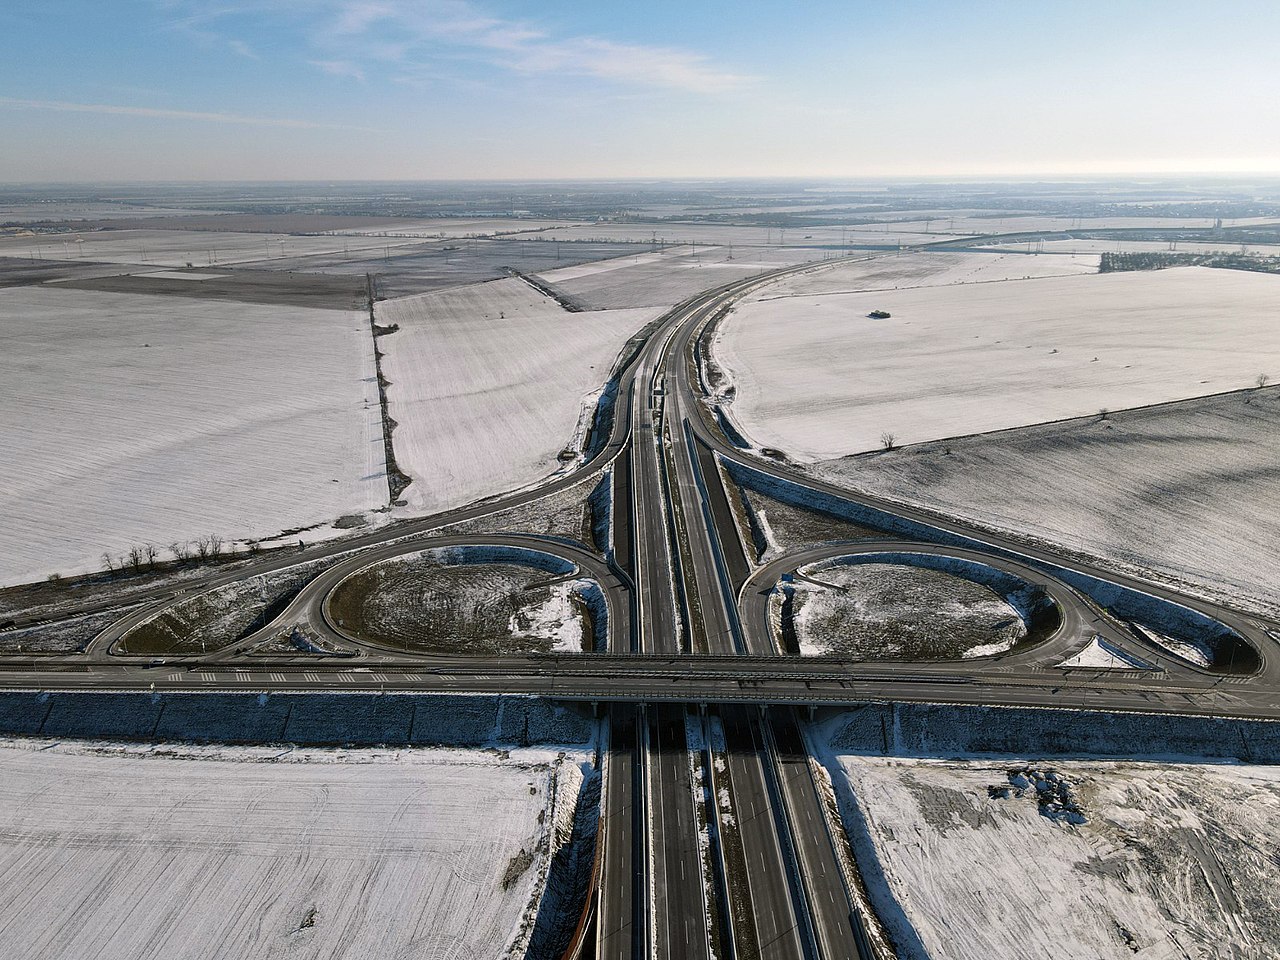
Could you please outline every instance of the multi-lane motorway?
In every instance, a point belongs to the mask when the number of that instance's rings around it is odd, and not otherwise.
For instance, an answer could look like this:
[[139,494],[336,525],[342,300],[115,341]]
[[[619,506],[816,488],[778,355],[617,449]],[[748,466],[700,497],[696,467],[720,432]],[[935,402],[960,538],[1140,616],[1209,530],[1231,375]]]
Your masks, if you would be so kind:
[[[842,835],[819,790],[799,706],[884,700],[1064,707],[1280,719],[1280,660],[1271,648],[1276,624],[979,530],[948,517],[844,491],[743,451],[723,435],[699,390],[694,345],[705,327],[734,301],[781,277],[825,264],[776,270],[706,292],[680,305],[629,346],[617,376],[617,401],[607,437],[589,461],[535,489],[280,558],[131,597],[151,600],[102,633],[82,657],[6,657],[0,663],[7,687],[55,689],[430,690],[529,694],[601,703],[605,739],[598,881],[586,909],[597,958],[839,958],[876,956],[866,931],[875,922],[856,908],[849,862],[840,856]],[[979,661],[894,664],[783,657],[768,624],[766,598],[779,578],[809,563],[858,554],[943,557],[990,566],[1044,587],[1059,616],[1051,637],[1035,646]],[[606,654],[489,657],[425,656],[382,648],[336,622],[327,602],[336,586],[358,570],[431,546],[513,547],[556,557],[601,586],[607,605],[609,646]],[[271,625],[207,656],[150,661],[118,655],[117,642],[140,622],[182,599],[259,573],[361,549],[317,575]],[[808,547],[759,565],[749,556],[733,520],[718,464],[730,464],[898,520],[920,536]],[[1250,646],[1257,669],[1228,676],[1194,667],[1143,642],[1077,587],[1083,577],[1134,590],[1224,624]],[[562,540],[518,533],[432,538],[430,530],[546,497],[605,469],[612,471],[613,546],[606,557]],[[1065,670],[1057,665],[1097,637],[1129,653],[1140,666],[1125,670]],[[258,642],[298,629],[344,658],[249,654]]]

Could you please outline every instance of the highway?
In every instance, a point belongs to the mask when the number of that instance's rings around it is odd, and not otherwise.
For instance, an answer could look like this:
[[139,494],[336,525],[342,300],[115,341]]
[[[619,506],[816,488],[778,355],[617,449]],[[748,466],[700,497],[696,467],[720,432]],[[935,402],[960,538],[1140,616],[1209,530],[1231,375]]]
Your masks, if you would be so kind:
[[[596,705],[605,721],[599,883],[591,899],[597,958],[691,958],[728,957],[872,958],[849,888],[838,854],[839,831],[819,791],[806,738],[804,707],[886,701],[1023,706],[1280,720],[1280,660],[1273,647],[1280,624],[1098,567],[919,508],[850,492],[742,450],[723,434],[699,385],[694,347],[707,325],[736,300],[779,278],[832,265],[829,261],[769,272],[707,291],[678,306],[629,344],[614,372],[618,396],[606,439],[588,460],[536,487],[468,507],[133,593],[128,601],[150,600],[103,631],[82,655],[0,656],[0,685],[7,689],[203,691],[429,691],[535,695]],[[766,599],[778,580],[805,565],[858,554],[954,560],[991,567],[1043,587],[1060,619],[1048,637],[995,657],[966,661],[892,663],[784,656],[770,630]],[[339,583],[365,568],[430,547],[515,548],[553,558],[601,586],[608,612],[608,653],[497,656],[430,655],[381,647],[336,622],[329,601]],[[249,637],[202,656],[153,658],[120,656],[120,637],[173,603],[248,577],[353,552],[311,580],[276,619]],[[741,541],[719,473],[719,461],[914,525],[920,536],[808,546],[758,564]],[[1182,606],[1227,626],[1257,653],[1256,671],[1225,675],[1181,661],[1133,633],[1079,587],[1085,576]],[[442,538],[431,530],[547,497],[612,467],[614,543],[609,558],[566,540],[518,532]],[[711,755],[688,739],[690,705],[704,707],[723,734],[723,768],[704,771],[728,801],[706,803],[692,773]],[[1100,636],[1146,665],[1128,670],[1064,669],[1058,665]],[[350,657],[254,653],[254,646],[297,629]],[[107,600],[92,600],[64,613],[109,609]],[[705,858],[699,816],[712,817]]]

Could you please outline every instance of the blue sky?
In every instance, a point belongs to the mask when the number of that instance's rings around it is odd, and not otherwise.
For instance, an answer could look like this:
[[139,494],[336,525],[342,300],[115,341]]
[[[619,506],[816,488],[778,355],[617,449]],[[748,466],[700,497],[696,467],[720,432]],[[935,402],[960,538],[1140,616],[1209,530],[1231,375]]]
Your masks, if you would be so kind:
[[0,0],[0,181],[132,179],[385,179],[786,176],[838,177],[1087,174],[1138,172],[1280,172],[1280,3],[1156,2],[999,3],[657,0],[641,3],[484,0]]

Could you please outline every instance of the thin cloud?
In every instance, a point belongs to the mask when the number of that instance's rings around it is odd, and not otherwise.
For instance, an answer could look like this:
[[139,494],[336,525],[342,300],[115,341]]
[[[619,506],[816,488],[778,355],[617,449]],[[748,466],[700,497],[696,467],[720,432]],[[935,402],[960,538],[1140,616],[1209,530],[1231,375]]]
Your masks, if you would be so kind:
[[229,47],[236,53],[243,57],[255,60],[261,60],[259,56],[248,44],[241,40],[237,39],[231,39],[227,41]]
[[327,65],[350,64],[343,56],[357,43],[364,59],[394,64],[406,72],[437,65],[442,51],[453,50],[480,59],[493,67],[528,75],[587,77],[638,88],[664,88],[709,96],[729,92],[754,83],[758,78],[724,68],[707,55],[693,50],[589,36],[554,36],[530,23],[488,15],[467,0],[271,0],[242,0],[231,5],[162,0],[163,8],[188,13],[176,23],[189,32],[209,33],[210,26],[221,19],[255,13],[268,16],[286,16],[301,24],[318,56],[309,63],[337,75],[355,76],[348,70],[329,70]]
[[266,118],[219,112],[209,112],[104,104],[93,104],[0,97],[0,107],[39,110],[182,120],[213,123],[301,129],[337,129],[370,130],[365,128],[288,118]]
[[522,23],[482,15],[462,0],[407,3],[403,0],[340,0],[334,20],[321,32],[321,39],[344,42],[388,28],[417,42],[400,49],[397,61],[403,66],[416,60],[417,47],[445,43],[488,52],[492,65],[528,74],[555,74],[591,77],[627,85],[676,89],[699,94],[716,94],[732,91],[751,83],[755,78],[720,68],[708,56],[687,50],[585,36],[558,38]]
[[357,65],[349,61],[341,60],[310,60],[309,63],[313,66],[332,76],[352,78],[362,83],[366,80],[363,70]]

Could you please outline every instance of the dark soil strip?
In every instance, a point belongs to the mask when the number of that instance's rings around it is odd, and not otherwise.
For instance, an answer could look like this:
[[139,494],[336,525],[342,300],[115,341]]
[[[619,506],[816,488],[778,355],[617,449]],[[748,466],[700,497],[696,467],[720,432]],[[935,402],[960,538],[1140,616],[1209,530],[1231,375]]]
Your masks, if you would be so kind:
[[366,274],[366,288],[369,322],[374,344],[375,366],[383,428],[384,452],[388,485],[389,504],[394,504],[399,500],[400,494],[412,483],[411,478],[400,469],[396,461],[392,436],[397,423],[390,417],[388,408],[387,387],[391,384],[384,376],[381,365],[382,354],[377,345],[377,337],[394,332],[392,329],[378,326],[375,319],[375,305],[374,282],[372,274]]
[[525,960],[559,960],[570,946],[576,931],[576,924],[584,912],[591,885],[600,815],[601,777],[596,773],[588,777],[583,784],[576,800],[571,841],[556,851],[550,864],[546,888],[540,904]]
[[520,279],[544,295],[560,304],[568,312],[584,312],[589,309],[584,303],[550,283],[534,275],[527,274],[515,268],[509,266],[504,269],[512,276]]

